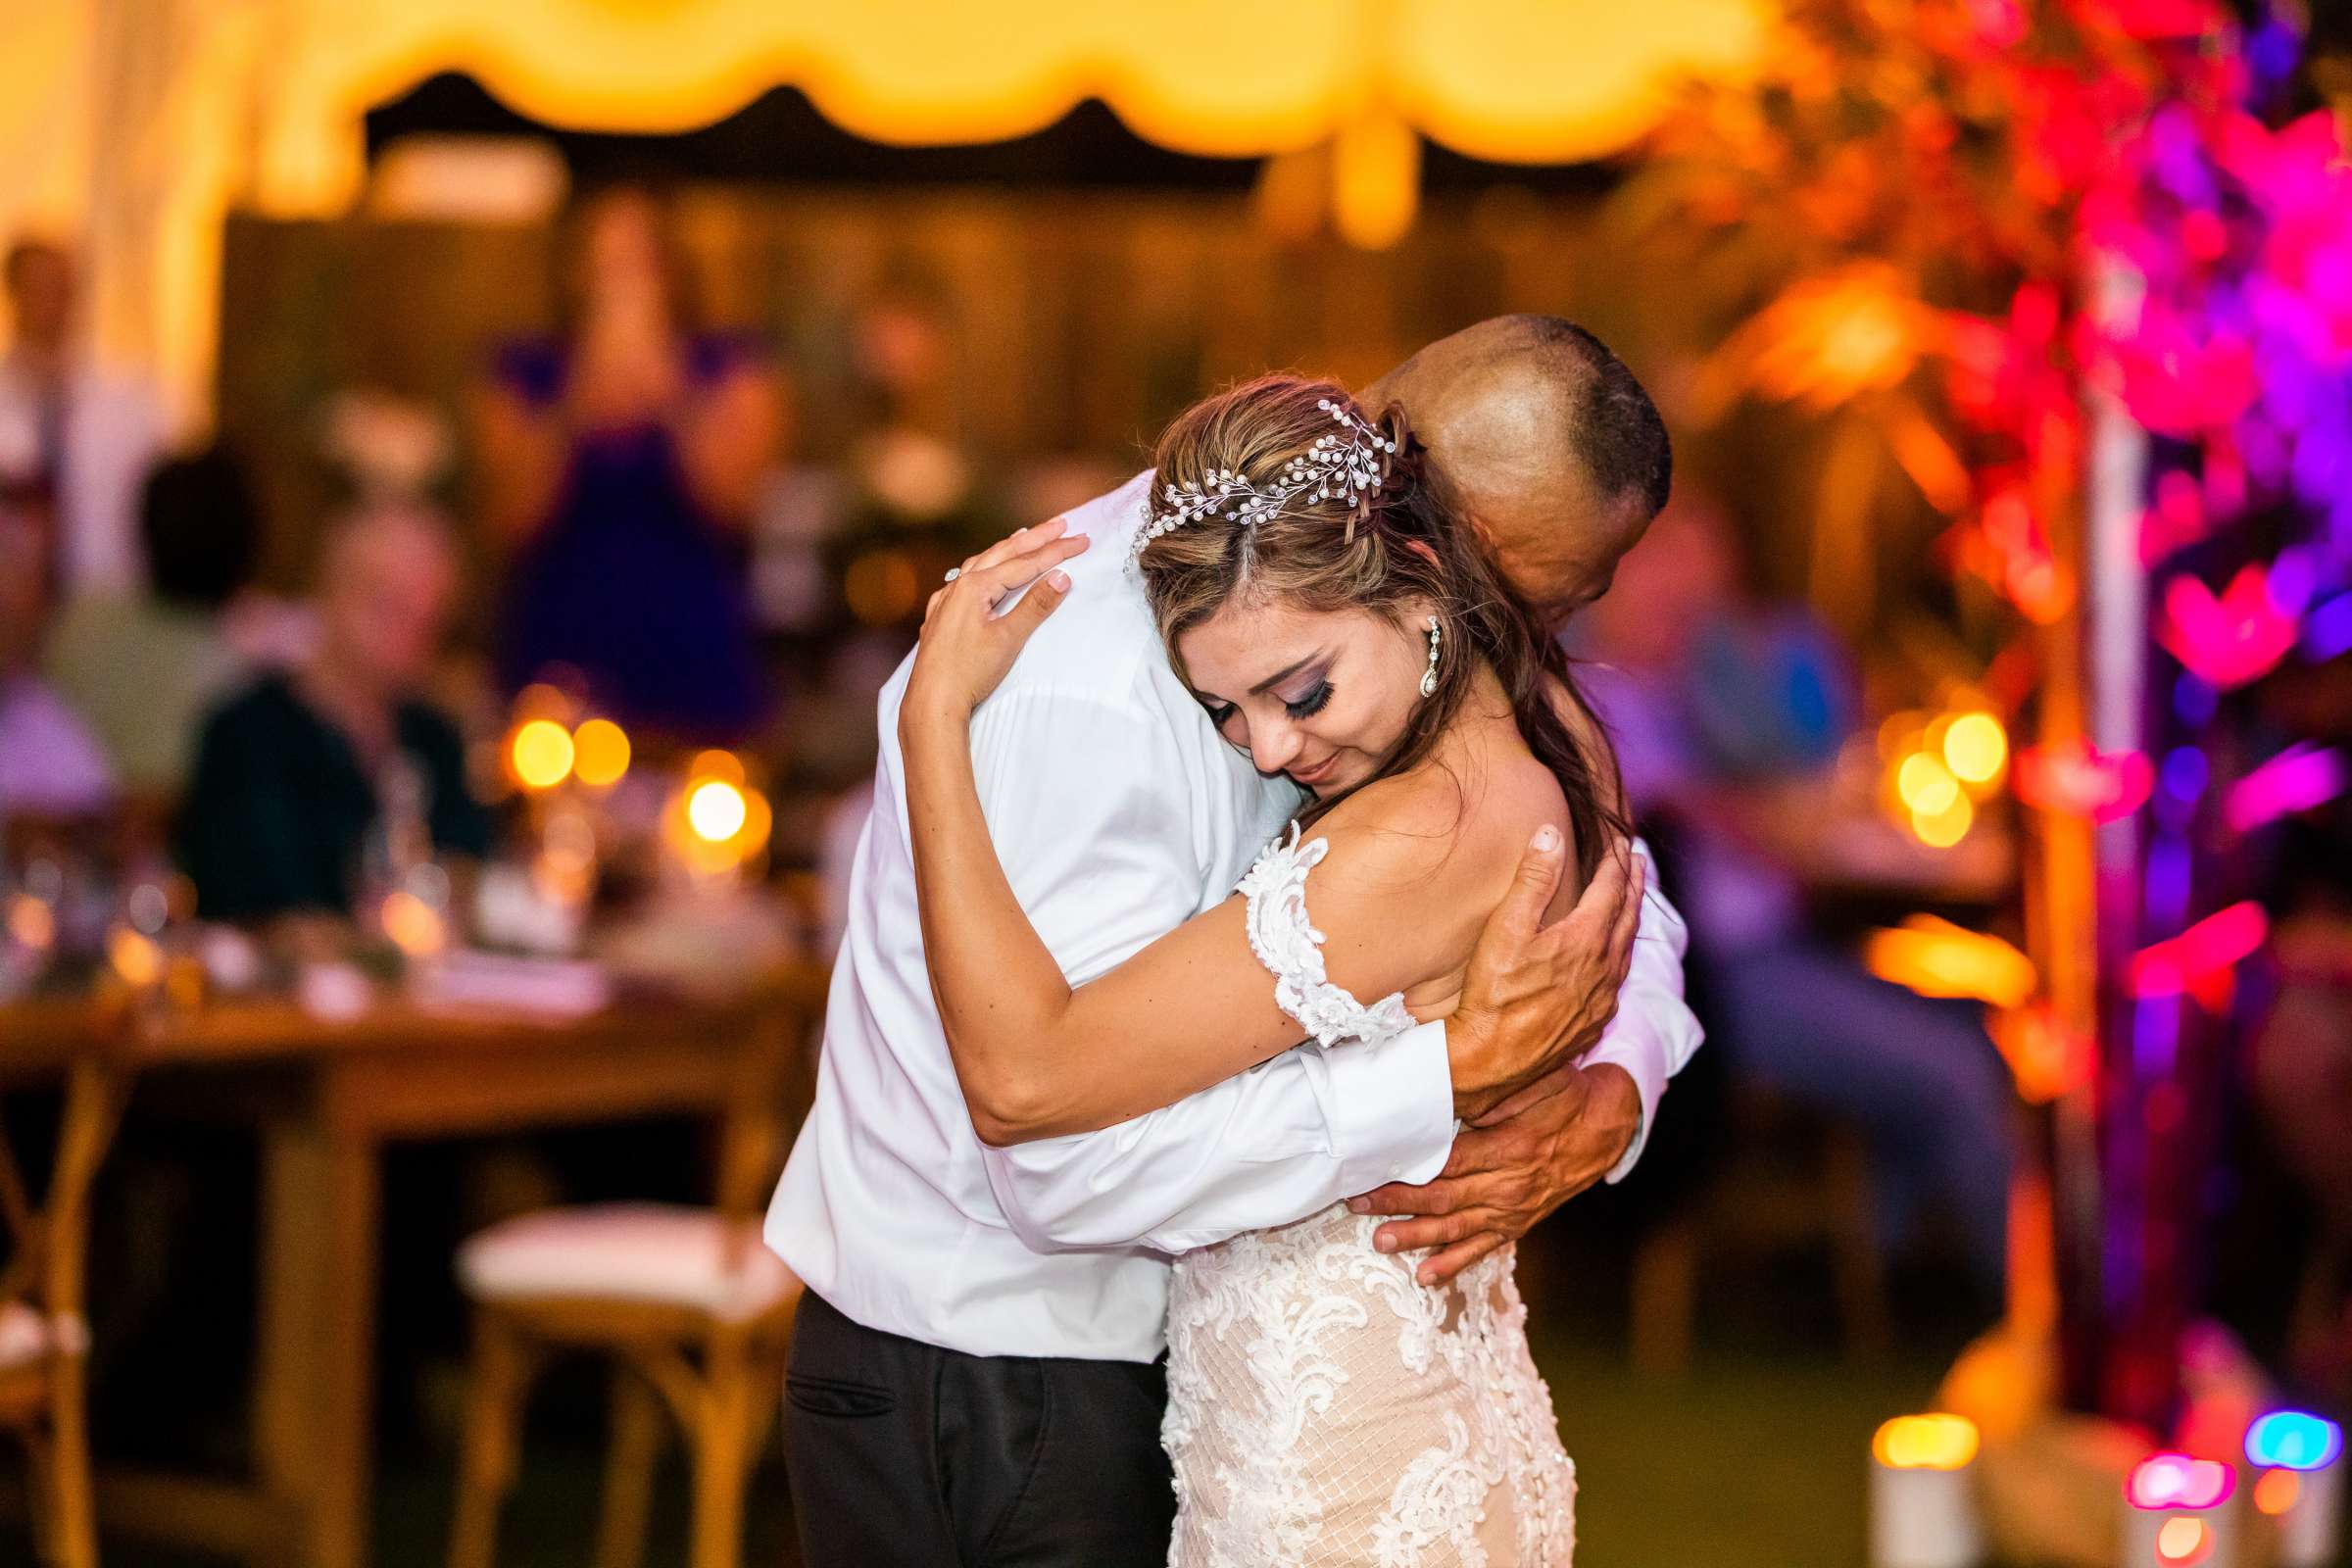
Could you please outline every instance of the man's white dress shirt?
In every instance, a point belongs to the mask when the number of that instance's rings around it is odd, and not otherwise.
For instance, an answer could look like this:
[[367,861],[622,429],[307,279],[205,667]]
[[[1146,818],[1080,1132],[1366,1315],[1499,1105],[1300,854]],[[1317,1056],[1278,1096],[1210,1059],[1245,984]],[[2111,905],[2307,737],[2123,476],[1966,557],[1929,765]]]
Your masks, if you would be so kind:
[[[971,1129],[925,969],[896,719],[909,668],[904,663],[882,692],[875,802],[853,864],[847,929],[834,969],[815,1100],[767,1214],[766,1240],[814,1292],[861,1325],[968,1353],[1151,1360],[1163,1348],[1170,1253],[1288,1222],[1391,1180],[1427,1181],[1445,1163],[1455,1130],[1443,1024],[1432,1022],[1381,1047],[1298,1048],[1174,1105],[1100,1132],[990,1150]],[[1302,798],[1287,780],[1262,778],[1220,735],[1169,666],[1127,557],[1147,505],[1149,473],[1067,515],[1093,548],[1067,564],[1072,589],[971,720],[970,743],[989,832],[1020,903],[1073,986],[1094,978],[1224,897]],[[1653,889],[1617,1017],[1587,1061],[1617,1061],[1638,1085],[1646,1130],[1665,1081],[1694,1051],[1699,1033],[1681,998],[1682,922]],[[1639,1155],[1640,1137],[1609,1179],[1617,1180]]]

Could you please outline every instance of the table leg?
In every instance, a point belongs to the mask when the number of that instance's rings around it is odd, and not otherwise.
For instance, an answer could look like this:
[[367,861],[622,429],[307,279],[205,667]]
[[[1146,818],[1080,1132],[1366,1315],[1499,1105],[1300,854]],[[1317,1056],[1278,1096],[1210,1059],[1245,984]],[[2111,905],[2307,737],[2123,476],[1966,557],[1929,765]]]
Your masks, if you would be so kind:
[[369,1557],[375,1305],[377,1289],[380,1184],[378,1150],[362,1134],[305,1120],[272,1125],[264,1135],[265,1197],[256,1446],[264,1488],[299,1515],[308,1568],[364,1568]]

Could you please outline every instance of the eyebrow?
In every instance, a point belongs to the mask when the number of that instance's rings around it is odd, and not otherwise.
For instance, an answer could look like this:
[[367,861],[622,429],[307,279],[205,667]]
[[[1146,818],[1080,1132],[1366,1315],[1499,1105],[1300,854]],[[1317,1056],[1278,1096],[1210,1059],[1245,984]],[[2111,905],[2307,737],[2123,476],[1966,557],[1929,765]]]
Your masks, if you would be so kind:
[[1301,659],[1265,678],[1250,689],[1250,695],[1263,695],[1275,686],[1321,659],[1328,658],[1328,650],[1320,650]]

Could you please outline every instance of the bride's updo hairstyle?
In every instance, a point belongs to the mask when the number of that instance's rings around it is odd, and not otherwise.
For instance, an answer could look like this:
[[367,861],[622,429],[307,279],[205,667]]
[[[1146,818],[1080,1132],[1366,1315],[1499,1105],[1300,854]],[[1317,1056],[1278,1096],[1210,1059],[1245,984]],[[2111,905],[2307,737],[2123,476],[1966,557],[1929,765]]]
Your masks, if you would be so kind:
[[[1478,661],[1494,669],[1529,748],[1562,784],[1583,874],[1590,878],[1610,834],[1627,831],[1588,756],[1554,710],[1547,683],[1556,679],[1581,706],[1565,658],[1462,527],[1445,516],[1419,481],[1418,450],[1397,405],[1371,416],[1335,383],[1275,373],[1198,402],[1167,428],[1156,448],[1152,509],[1155,518],[1170,509],[1170,492],[1214,494],[1230,477],[1264,495],[1315,461],[1318,443],[1361,438],[1345,416],[1362,419],[1378,439],[1364,487],[1311,485],[1245,518],[1223,506],[1147,535],[1136,561],[1161,638],[1181,670],[1180,637],[1233,602],[1273,603],[1311,612],[1362,611],[1390,617],[1411,636],[1426,630],[1405,620],[1407,604],[1426,599],[1441,620],[1436,691],[1416,704],[1403,735],[1373,776],[1400,774],[1425,760],[1473,689]],[[1346,792],[1312,802],[1300,819],[1309,823],[1346,798]]]

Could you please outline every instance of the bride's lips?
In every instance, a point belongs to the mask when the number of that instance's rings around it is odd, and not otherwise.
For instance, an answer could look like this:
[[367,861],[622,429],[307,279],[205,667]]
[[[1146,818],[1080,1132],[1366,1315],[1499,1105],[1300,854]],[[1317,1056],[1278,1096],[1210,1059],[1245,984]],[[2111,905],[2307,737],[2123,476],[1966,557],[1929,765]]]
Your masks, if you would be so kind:
[[1295,782],[1303,786],[1312,786],[1327,781],[1336,768],[1337,757],[1336,752],[1310,769],[1294,768],[1289,770],[1289,775]]

